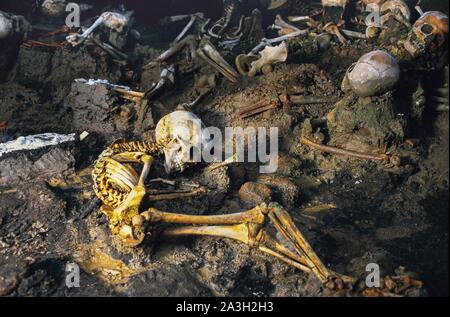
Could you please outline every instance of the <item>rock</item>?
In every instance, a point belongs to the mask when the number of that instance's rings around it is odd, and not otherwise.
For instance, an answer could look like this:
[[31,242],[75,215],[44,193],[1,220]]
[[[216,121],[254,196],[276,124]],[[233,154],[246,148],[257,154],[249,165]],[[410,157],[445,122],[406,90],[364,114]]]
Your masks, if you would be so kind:
[[26,85],[30,85],[37,84],[41,85],[48,80],[51,68],[52,53],[48,51],[33,50],[25,49],[21,49],[19,52],[18,60],[16,68],[15,78],[17,82]]
[[62,144],[52,145],[30,150],[21,150],[4,154],[0,159],[0,186],[13,186],[25,182],[29,180],[46,179],[53,177],[61,177],[73,173],[75,164],[74,151],[74,141],[70,141]]
[[97,134],[109,143],[119,136],[116,131],[116,125],[113,114],[113,109],[118,100],[118,96],[104,85],[89,85],[79,82],[72,83],[70,94],[65,98],[64,107],[72,112],[73,116],[73,126],[79,133],[86,131]]
[[239,197],[241,201],[246,207],[251,208],[256,206],[262,203],[267,202],[271,199],[272,192],[266,185],[252,182],[248,182],[241,186],[239,193]]
[[27,265],[22,261],[15,259],[11,259],[5,263],[0,263],[0,298],[9,294],[18,287],[21,281],[24,277],[27,271]]
[[130,296],[135,296],[144,297],[142,296],[159,297],[171,296],[180,297],[190,297],[211,296],[210,292],[205,286],[200,284],[189,272],[182,268],[171,265],[164,264],[164,265],[133,277],[129,283],[129,288],[125,291],[125,295]]
[[272,197],[281,204],[285,207],[289,208],[294,206],[296,202],[300,195],[300,190],[297,185],[293,183],[290,179],[273,175],[263,175],[258,178],[257,182],[269,188],[273,193]]

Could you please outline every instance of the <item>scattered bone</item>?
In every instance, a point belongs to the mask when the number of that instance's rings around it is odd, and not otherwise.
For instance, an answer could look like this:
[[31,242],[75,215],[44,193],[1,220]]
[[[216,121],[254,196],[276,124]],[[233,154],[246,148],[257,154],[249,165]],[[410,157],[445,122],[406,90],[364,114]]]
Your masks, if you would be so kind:
[[150,183],[160,182],[171,186],[175,186],[177,182],[161,178],[155,178],[157,179],[153,179],[149,180],[149,184]]
[[289,1],[287,0],[270,0],[265,3],[267,3],[266,8],[269,10],[274,10],[279,8],[286,4]]
[[232,82],[236,82],[240,75],[235,71],[233,67],[226,62],[214,46],[209,41],[205,40],[199,45],[201,46],[197,49],[197,53],[200,58],[215,69],[225,77]]
[[290,24],[283,20],[284,19],[280,16],[282,15],[277,15],[275,20],[274,25],[279,27],[283,29],[287,29],[291,31],[287,33],[289,33],[299,31],[301,30],[299,29],[293,25]]
[[257,54],[263,49],[267,46],[285,41],[295,37],[297,37],[308,34],[309,30],[299,30],[280,37],[269,39],[266,38],[262,39],[261,43],[254,47],[249,54],[250,55],[255,55]]
[[75,34],[69,35],[66,39],[73,47],[77,46],[83,43],[99,26],[104,25],[109,28],[114,30],[119,33],[123,33],[127,25],[128,27],[130,16],[115,12],[103,12],[100,16],[94,23],[92,26],[87,29],[81,34]]
[[226,159],[222,162],[218,163],[214,163],[205,168],[206,171],[212,171],[220,168],[237,162],[237,156],[236,154]]
[[80,78],[81,79],[75,79],[75,82],[79,83],[83,83],[90,86],[97,85],[103,85],[116,92],[124,99],[132,101],[138,105],[140,105],[144,96],[145,96],[145,93],[133,91],[127,86],[112,84],[108,82],[110,81],[99,79],[90,79],[88,80]]
[[387,163],[391,163],[395,165],[399,165],[400,161],[399,157],[393,155],[383,154],[378,154],[364,153],[347,150],[337,148],[323,145],[315,143],[307,138],[302,136],[300,140],[300,143],[321,151],[326,153],[344,156],[352,157],[364,160],[368,160],[381,161]]
[[175,67],[176,66],[172,65],[167,68],[165,68],[161,71],[160,78],[159,82],[153,84],[152,88],[145,93],[145,95],[149,98],[153,98],[153,97],[158,95],[159,94],[164,90],[171,87],[175,84]]
[[192,15],[189,22],[188,23],[179,35],[175,38],[174,43],[176,43],[180,41],[189,31],[192,27],[196,21],[198,17],[197,15]]
[[307,105],[320,104],[333,103],[338,100],[334,98],[326,98],[307,96],[302,96],[282,94],[280,96],[262,100],[252,105],[241,108],[238,115],[238,119],[244,119],[278,108],[281,104],[285,110],[294,105]]
[[249,77],[254,77],[256,74],[261,73],[267,74],[273,70],[273,66],[279,63],[282,63],[286,61],[288,57],[288,52],[285,41],[279,45],[274,47],[267,46],[260,54],[261,58],[251,64],[251,68],[248,74]]

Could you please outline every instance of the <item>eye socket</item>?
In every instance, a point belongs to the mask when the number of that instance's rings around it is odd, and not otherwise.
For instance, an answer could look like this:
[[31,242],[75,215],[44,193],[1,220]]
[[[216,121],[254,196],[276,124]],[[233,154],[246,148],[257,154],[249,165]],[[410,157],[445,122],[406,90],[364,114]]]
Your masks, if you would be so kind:
[[434,27],[432,25],[428,24],[424,24],[420,29],[421,32],[427,35],[433,34],[432,33],[434,29]]

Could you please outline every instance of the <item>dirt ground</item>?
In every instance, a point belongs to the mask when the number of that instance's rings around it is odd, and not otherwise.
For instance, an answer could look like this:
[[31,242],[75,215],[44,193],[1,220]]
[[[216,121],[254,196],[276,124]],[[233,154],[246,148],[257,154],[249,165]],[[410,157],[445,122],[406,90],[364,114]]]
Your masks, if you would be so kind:
[[[0,73],[0,143],[33,134],[51,132],[67,134],[88,131],[90,136],[83,140],[39,150],[13,153],[0,157],[0,296],[295,296],[330,296],[318,280],[248,246],[227,239],[196,237],[162,240],[133,249],[123,247],[111,235],[106,216],[100,212],[100,202],[94,195],[90,173],[93,162],[105,147],[118,138],[151,140],[157,120],[193,99],[194,75],[184,75],[173,89],[148,102],[149,112],[123,100],[103,86],[90,86],[73,82],[78,78],[106,79],[113,83],[129,85],[135,91],[146,91],[159,77],[159,71],[142,70],[142,65],[152,60],[169,46],[170,41],[140,43],[127,52],[133,56],[132,78],[104,52],[92,48],[62,49],[17,46],[16,57]],[[425,90],[442,85],[439,79],[448,61],[448,48],[439,53],[402,66],[403,82],[392,94],[371,99],[370,103],[394,105],[404,127],[404,139],[419,140],[414,148],[404,143],[389,145],[401,159],[400,167],[326,154],[300,144],[300,136],[307,129],[309,120],[325,118],[345,95],[340,88],[342,79],[348,67],[362,55],[374,49],[375,45],[356,41],[344,47],[335,42],[327,52],[303,58],[293,54],[287,63],[278,65],[272,73],[251,78],[243,77],[235,84],[218,77],[216,88],[192,109],[206,125],[223,128],[232,126],[278,127],[280,148],[279,167],[276,173],[262,176],[254,164],[238,163],[209,172],[200,165],[174,176],[165,175],[162,157],[153,168],[151,177],[173,178],[179,182],[196,182],[208,188],[208,192],[200,197],[153,204],[158,209],[181,213],[211,215],[243,211],[254,206],[239,195],[239,190],[246,181],[266,184],[273,190],[272,199],[285,207],[324,263],[333,271],[353,276],[364,276],[367,263],[378,263],[383,276],[411,272],[424,283],[423,289],[409,296],[448,296],[449,119],[448,112],[435,112],[430,102],[421,113],[415,113],[408,98],[419,80],[426,81]],[[300,93],[329,99],[330,103],[281,108],[243,120],[235,119],[240,108],[281,93]],[[72,262],[81,266],[81,287],[68,289],[65,284],[66,264]],[[319,133],[330,144],[343,147],[350,145],[324,130]],[[140,32],[158,32],[158,26],[142,26]]]

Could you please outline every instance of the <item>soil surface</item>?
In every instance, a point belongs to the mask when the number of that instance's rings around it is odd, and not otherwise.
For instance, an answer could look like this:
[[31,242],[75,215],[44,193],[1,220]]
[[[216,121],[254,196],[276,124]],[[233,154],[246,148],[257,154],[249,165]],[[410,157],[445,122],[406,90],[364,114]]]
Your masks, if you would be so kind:
[[[161,156],[152,168],[150,179],[161,177],[174,180],[179,184],[199,184],[209,189],[201,197],[153,203],[157,209],[187,214],[212,215],[246,211],[259,202],[242,194],[241,186],[249,182],[267,185],[270,198],[285,207],[323,262],[333,271],[356,277],[365,276],[368,263],[378,263],[382,276],[409,273],[423,282],[423,288],[409,296],[448,296],[449,170],[449,112],[436,112],[430,98],[423,109],[415,109],[411,97],[420,80],[424,83],[425,95],[430,96],[434,87],[445,87],[448,48],[401,65],[403,80],[396,89],[384,95],[341,105],[348,95],[341,91],[341,83],[348,67],[366,53],[378,48],[378,44],[355,40],[344,46],[333,40],[328,51],[312,54],[297,51],[293,42],[287,63],[277,65],[272,73],[251,78],[243,77],[235,84],[216,74],[215,89],[190,110],[200,117],[207,127],[278,127],[280,152],[278,172],[266,175],[259,174],[257,164],[238,163],[210,171],[202,164],[191,167],[182,174],[166,175]],[[79,78],[105,79],[114,84],[129,85],[134,91],[147,91],[159,78],[159,69],[142,69],[143,65],[153,60],[167,48],[180,29],[169,30],[140,21],[136,28],[143,34],[156,34],[126,50],[133,62],[125,67],[97,48],[89,45],[73,48],[26,47],[14,41],[1,43],[0,54],[5,54],[9,64],[0,66],[0,144],[22,136],[50,132],[63,134],[89,132],[85,139],[32,151],[14,152],[0,157],[0,296],[330,296],[322,284],[312,275],[299,271],[276,259],[240,243],[226,239],[207,237],[186,237],[147,243],[137,248],[124,248],[111,234],[106,216],[100,212],[100,203],[92,189],[91,169],[94,161],[104,148],[119,138],[153,140],[155,125],[163,116],[194,100],[198,93],[194,73],[181,74],[175,86],[155,98],[136,105],[104,86],[90,86],[74,81]],[[400,157],[402,163],[395,165],[327,154],[302,145],[299,137],[306,134],[329,145],[372,152],[388,151]],[[295,105],[283,107],[246,119],[237,118],[240,108],[285,93],[319,97],[330,101],[323,104]],[[355,123],[364,114],[364,107],[376,107],[394,116],[384,116],[396,137],[385,137],[385,123],[375,113],[369,127],[377,133],[365,134],[366,130],[348,132],[349,114],[345,107],[353,107]],[[77,263],[81,269],[80,288],[66,288],[66,267],[67,263]],[[341,110],[335,130],[328,129],[330,111],[339,106]],[[148,187],[161,189],[168,188],[164,184],[148,183]]]

